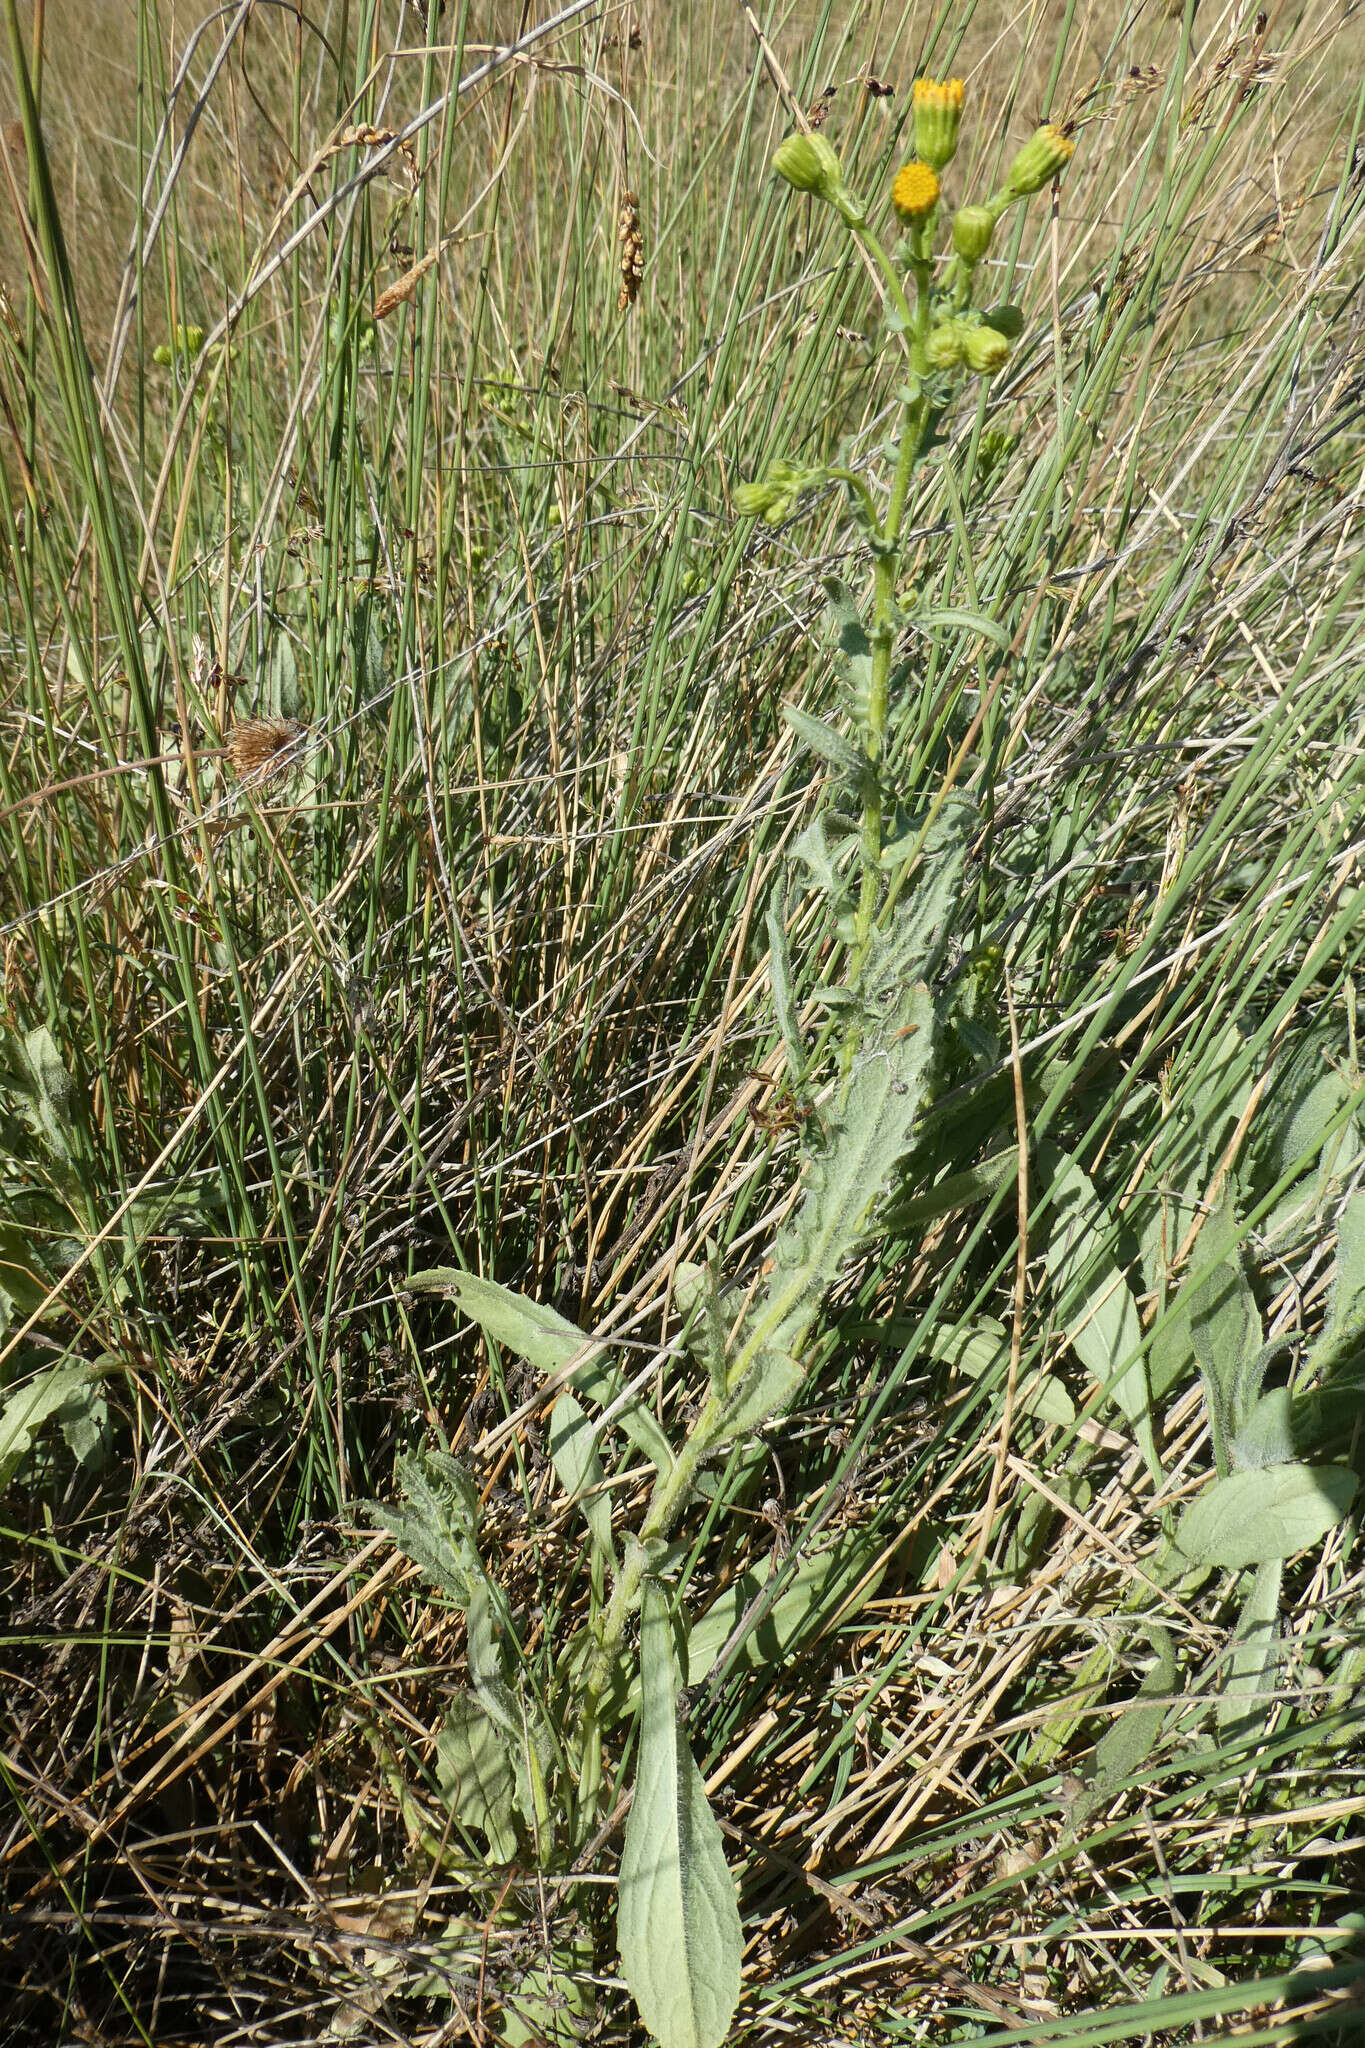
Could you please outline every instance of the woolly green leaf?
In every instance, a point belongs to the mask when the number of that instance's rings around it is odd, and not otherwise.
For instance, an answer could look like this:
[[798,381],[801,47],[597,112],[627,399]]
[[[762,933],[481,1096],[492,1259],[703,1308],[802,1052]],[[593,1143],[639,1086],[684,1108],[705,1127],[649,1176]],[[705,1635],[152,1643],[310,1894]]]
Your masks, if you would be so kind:
[[965,801],[946,805],[926,839],[922,881],[901,903],[869,953],[858,995],[864,1022],[862,1049],[853,1062],[841,1102],[828,1118],[820,1148],[810,1158],[801,1200],[775,1241],[767,1287],[744,1323],[729,1369],[730,1402],[721,1411],[711,1442],[713,1447],[745,1433],[790,1405],[803,1383],[802,1350],[825,1296],[858,1248],[895,1170],[908,1150],[933,1062],[937,1019],[927,979],[941,960],[975,812]]
[[1250,1384],[1261,1349],[1261,1320],[1241,1263],[1235,1183],[1230,1175],[1219,1207],[1206,1223],[1197,1242],[1189,1276],[1180,1298],[1183,1306],[1187,1299],[1191,1336],[1203,1374],[1214,1432],[1215,1455],[1221,1470],[1226,1468],[1229,1441],[1247,1417],[1259,1391],[1259,1373]]
[[765,917],[769,942],[769,974],[775,1013],[785,1049],[788,1068],[793,1082],[799,1082],[805,1074],[805,1056],[794,997],[785,919],[785,887],[774,889]]
[[1281,1559],[1271,1559],[1259,1565],[1252,1580],[1235,1630],[1223,1692],[1216,1709],[1219,1726],[1224,1733],[1249,1732],[1255,1725],[1263,1725],[1270,1710],[1278,1657],[1278,1620],[1283,1568]]
[[494,1860],[505,1863],[515,1859],[518,1845],[514,1822],[515,1779],[506,1738],[473,1694],[456,1693],[436,1741],[437,1778],[452,1813],[462,1825],[480,1830],[487,1837]]
[[862,1055],[855,1066],[842,1112],[830,1120],[823,1149],[811,1161],[802,1202],[773,1245],[773,1269],[764,1295],[747,1320],[730,1376],[732,1392],[715,1440],[718,1444],[752,1429],[791,1403],[805,1376],[798,1354],[823,1299],[860,1241],[876,1203],[907,1144],[920,1101],[932,1051],[934,1015],[930,992],[922,986],[906,992],[897,1014],[905,1017],[904,1035]]
[[40,1428],[52,1417],[89,1408],[95,1377],[92,1367],[84,1361],[47,1367],[10,1394],[0,1411],[0,1488],[8,1483],[29,1453]]
[[1002,649],[1008,649],[1011,643],[1011,636],[1007,629],[997,621],[979,613],[961,608],[949,607],[911,611],[906,622],[913,628],[927,633],[945,629],[962,631],[987,638]]
[[950,1214],[985,1203],[1005,1185],[1017,1177],[1018,1163],[1017,1146],[1012,1145],[997,1152],[977,1166],[965,1169],[938,1182],[925,1194],[898,1200],[888,1209],[885,1221],[889,1233],[906,1234]]
[[1039,1164],[1047,1178],[1053,1219],[1045,1260],[1059,1299],[1058,1314],[1074,1352],[1128,1420],[1154,1479],[1161,1477],[1152,1425],[1140,1321],[1135,1301],[1113,1254],[1114,1229],[1088,1176],[1070,1156],[1049,1143],[1040,1148]]
[[1272,1388],[1259,1399],[1229,1445],[1230,1460],[1234,1470],[1253,1470],[1292,1462],[1295,1450],[1292,1401],[1288,1387]]
[[583,2039],[583,2029],[574,2022],[589,2018],[593,2004],[591,1977],[594,1961],[591,1941],[584,1936],[564,1944],[555,1943],[547,1966],[539,1963],[526,1971],[496,2017],[500,2039],[510,2048],[572,2048]]
[[1330,1333],[1334,1338],[1348,1331],[1353,1332],[1365,1324],[1365,1191],[1357,1189],[1345,1200],[1338,1221],[1337,1267],[1331,1306]]
[[25,1319],[40,1308],[48,1292],[48,1286],[43,1280],[31,1253],[26,1233],[14,1225],[0,1225],[0,1332],[7,1326],[10,1311],[15,1312],[20,1319]]
[[[800,1645],[853,1618],[875,1594],[883,1576],[881,1570],[866,1575],[880,1548],[861,1536],[836,1538],[827,1548],[801,1560],[774,1601],[747,1630],[731,1654],[727,1668],[772,1669],[786,1661]],[[682,1658],[680,1684],[693,1688],[708,1678],[745,1615],[761,1597],[773,1571],[770,1559],[760,1569],[734,1580],[689,1630]],[[638,1703],[638,1681],[615,1706],[627,1712]]]
[[717,2048],[725,2040],[739,1996],[742,1935],[733,1881],[725,1860],[720,1833],[676,1710],[678,1682],[666,1596],[655,1582],[647,1581],[641,1603],[641,1728],[634,1795],[627,1823],[618,1886],[617,1939],[623,1973],[645,2024],[662,2048]]
[[1240,1569],[1280,1559],[1288,1559],[1318,1542],[1349,1510],[1357,1488],[1357,1476],[1348,1466],[1289,1464],[1217,1478],[1186,1508],[1175,1534],[1175,1547],[1190,1563]]
[[1168,1698],[1176,1689],[1177,1669],[1173,1642],[1168,1631],[1153,1621],[1144,1625],[1156,1653],[1155,1662],[1145,1675],[1133,1702],[1116,1718],[1096,1745],[1091,1798],[1098,1805],[1130,1781],[1154,1748],[1164,1722]]
[[[439,1293],[454,1298],[462,1311],[480,1324],[488,1337],[529,1362],[542,1376],[551,1377],[579,1361],[568,1380],[574,1392],[608,1408],[619,1396],[625,1383],[619,1371],[605,1362],[606,1349],[558,1312],[491,1281],[458,1268],[442,1267],[415,1272],[402,1283],[406,1291]],[[628,1439],[664,1474],[672,1468],[673,1452],[660,1426],[639,1400],[630,1400],[614,1418]]]
[[599,1554],[609,1563],[614,1559],[610,1503],[603,1493],[593,1491],[603,1485],[606,1476],[596,1446],[592,1422],[573,1395],[567,1391],[559,1396],[551,1413],[548,1435],[548,1452],[561,1484],[571,1500],[578,1501]]
[[399,1454],[394,1473],[401,1498],[397,1503],[360,1502],[374,1522],[389,1533],[398,1548],[418,1566],[432,1583],[462,1607],[467,1607],[474,1587],[484,1578],[477,1547],[478,1496],[473,1481],[461,1465],[446,1453],[428,1449],[414,1456]]
[[804,744],[851,780],[860,780],[868,771],[868,760],[849,739],[824,723],[789,703],[784,702],[780,709],[786,722]]
[[34,1127],[57,1159],[67,1163],[72,1156],[71,1079],[63,1063],[52,1033],[47,1027],[40,1027],[27,1033],[24,1039],[24,1052],[31,1084],[26,1091]]

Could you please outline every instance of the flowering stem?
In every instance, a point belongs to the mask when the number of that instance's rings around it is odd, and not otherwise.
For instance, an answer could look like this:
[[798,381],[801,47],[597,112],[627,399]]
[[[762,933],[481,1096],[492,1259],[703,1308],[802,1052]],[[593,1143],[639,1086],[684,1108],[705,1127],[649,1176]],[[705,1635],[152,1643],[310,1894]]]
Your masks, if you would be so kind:
[[[896,601],[900,538],[912,475],[922,451],[929,408],[925,385],[929,370],[927,343],[931,323],[932,261],[928,252],[932,230],[928,222],[916,229],[911,265],[916,290],[913,312],[897,280],[897,300],[904,309],[910,341],[911,376],[907,387],[898,452],[887,509],[875,545],[871,638],[871,670],[863,742],[869,767],[862,822],[863,871],[850,964],[850,979],[857,979],[869,948],[878,895],[884,822],[881,772],[885,747],[891,658],[896,628]],[[845,1068],[856,1048],[851,1036],[845,1047]],[[881,247],[870,237],[879,259],[890,269]]]

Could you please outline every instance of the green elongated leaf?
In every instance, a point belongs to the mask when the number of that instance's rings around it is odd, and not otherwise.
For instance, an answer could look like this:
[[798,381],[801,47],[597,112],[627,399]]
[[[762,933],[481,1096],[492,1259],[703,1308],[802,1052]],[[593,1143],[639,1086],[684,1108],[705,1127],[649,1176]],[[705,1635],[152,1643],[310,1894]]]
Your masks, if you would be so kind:
[[603,1348],[558,1312],[483,1277],[458,1268],[440,1267],[416,1272],[402,1283],[406,1292],[436,1292],[454,1298],[463,1313],[479,1323],[489,1337],[528,1362],[542,1376],[551,1377],[579,1355],[599,1357]]
[[27,1032],[24,1041],[24,1050],[32,1082],[30,1098],[35,1126],[55,1157],[68,1162],[72,1155],[71,1099],[72,1082],[62,1060],[52,1033],[46,1026]]
[[1002,649],[1008,650],[1011,643],[1011,634],[1003,625],[981,613],[957,607],[942,607],[912,611],[907,618],[907,623],[914,629],[927,632],[945,629],[962,631],[985,637]]
[[[407,1291],[439,1293],[455,1299],[462,1311],[478,1323],[493,1340],[528,1361],[536,1371],[549,1378],[581,1359],[568,1381],[574,1392],[607,1408],[618,1398],[625,1383],[619,1371],[605,1362],[606,1349],[556,1311],[489,1280],[457,1268],[441,1267],[414,1273],[402,1283]],[[641,1402],[632,1399],[614,1419],[631,1442],[662,1474],[671,1470],[674,1454],[661,1428]]]
[[805,1074],[806,1063],[793,989],[785,920],[785,885],[774,889],[765,917],[769,943],[769,971],[775,1014],[785,1049],[789,1073],[794,1083],[799,1083]]
[[570,1391],[559,1396],[551,1413],[548,1435],[548,1451],[559,1480],[569,1498],[578,1502],[598,1552],[609,1564],[614,1558],[610,1504],[603,1493],[592,1491],[604,1484],[605,1472],[595,1444],[592,1422]]
[[0,1411],[0,1487],[7,1485],[30,1452],[38,1432],[47,1421],[66,1412],[88,1409],[96,1377],[89,1363],[79,1362],[49,1366],[9,1395]]
[[828,601],[827,615],[834,632],[834,659],[849,689],[855,714],[861,724],[866,722],[872,675],[871,643],[858,608],[845,586],[836,579],[828,579],[825,584]]
[[1230,1460],[1234,1471],[1254,1470],[1293,1462],[1295,1448],[1292,1399],[1288,1387],[1273,1388],[1261,1397],[1229,1445]]
[[1338,1222],[1337,1266],[1332,1296],[1329,1335],[1334,1338],[1365,1328],[1365,1191],[1357,1189],[1348,1196],[1342,1207]]
[[885,1220],[888,1232],[906,1233],[950,1214],[984,1203],[1003,1186],[1016,1178],[1018,1167],[1017,1146],[1010,1145],[976,1166],[945,1178],[923,1195],[897,1199],[888,1208]]
[[1229,1175],[1220,1206],[1201,1231],[1181,1302],[1187,1297],[1191,1336],[1203,1374],[1213,1427],[1215,1454],[1220,1470],[1227,1470],[1229,1442],[1249,1413],[1259,1392],[1259,1374],[1253,1388],[1251,1381],[1261,1350],[1261,1320],[1241,1263],[1235,1180]]
[[1288,1464],[1216,1478],[1184,1511],[1174,1539],[1175,1547],[1190,1563],[1241,1569],[1295,1556],[1316,1543],[1348,1513],[1357,1488],[1357,1476],[1348,1466]]
[[[932,1356],[942,1359],[969,1378],[977,1379],[994,1370],[1007,1371],[1010,1353],[1010,1332],[993,1318],[981,1317],[970,1323],[936,1329],[930,1335],[926,1348]],[[1031,1416],[1048,1425],[1067,1428],[1077,1420],[1075,1404],[1063,1383],[1055,1374],[1045,1373],[1022,1383],[1014,1412],[1019,1416]]]
[[751,1430],[792,1402],[805,1377],[798,1353],[828,1291],[859,1242],[880,1195],[909,1140],[931,1058],[935,1015],[927,987],[907,991],[900,1010],[906,1017],[905,1035],[884,1048],[867,1052],[856,1063],[842,1113],[829,1122],[824,1149],[811,1161],[802,1202],[773,1245],[773,1270],[765,1293],[747,1320],[730,1374],[732,1397],[722,1415],[715,1440],[718,1444]]
[[429,1580],[462,1607],[467,1607],[474,1588],[482,1583],[484,1574],[477,1547],[478,1497],[472,1479],[458,1461],[443,1452],[428,1449],[414,1456],[399,1455],[394,1472],[401,1499],[396,1503],[360,1502],[372,1520],[390,1534],[398,1548],[418,1565]]
[[[784,1589],[741,1639],[731,1656],[728,1668],[772,1669],[786,1661],[801,1643],[818,1639],[832,1624],[850,1621],[876,1593],[883,1573],[876,1572],[861,1583],[880,1548],[857,1535],[839,1538],[822,1551],[801,1560]],[[760,1571],[747,1573],[730,1584],[689,1630],[681,1659],[680,1684],[693,1688],[709,1677],[727,1643],[772,1576],[770,1559]],[[638,1680],[618,1703],[618,1711],[629,1711],[639,1702]]]
[[1058,1314],[1074,1352],[1126,1417],[1154,1479],[1161,1478],[1152,1424],[1140,1320],[1135,1301],[1112,1251],[1115,1232],[1088,1176],[1070,1156],[1048,1143],[1040,1148],[1039,1164],[1049,1190],[1053,1220],[1045,1258],[1059,1301]]
[[453,1815],[466,1827],[476,1828],[486,1836],[493,1859],[505,1863],[515,1860],[518,1847],[514,1818],[515,1778],[506,1738],[476,1698],[468,1693],[456,1693],[437,1739],[436,1756],[438,1781]]
[[18,1318],[25,1319],[40,1307],[48,1292],[48,1284],[43,1280],[31,1253],[27,1235],[17,1225],[0,1225],[0,1331],[6,1326],[10,1312],[17,1312]]
[[815,887],[826,895],[834,896],[839,890],[839,878],[834,866],[823,814],[818,814],[792,844],[792,856],[805,866]]
[[1129,1781],[1145,1761],[1158,1740],[1167,1711],[1167,1703],[1177,1686],[1177,1666],[1173,1642],[1167,1629],[1154,1622],[1143,1624],[1156,1653],[1155,1661],[1144,1677],[1134,1700],[1109,1727],[1096,1746],[1091,1801],[1100,1805]]
[[617,1940],[623,1974],[647,2028],[663,2048],[720,2048],[739,1999],[742,1934],[733,1881],[725,1860],[720,1832],[678,1718],[678,1681],[667,1600],[657,1583],[646,1581],[641,1602],[641,1728],[634,1795],[627,1823],[618,1887]]
[[802,1350],[825,1296],[857,1249],[896,1168],[909,1148],[935,1052],[937,1017],[927,979],[941,960],[975,812],[968,803],[947,804],[926,839],[922,880],[902,902],[869,953],[858,997],[867,1022],[861,1051],[853,1063],[840,1105],[828,1118],[821,1147],[810,1159],[800,1203],[774,1242],[769,1283],[743,1325],[728,1371],[730,1399],[719,1415],[712,1443],[717,1446],[753,1429],[791,1404],[803,1383]]
[[1272,1697],[1279,1657],[1278,1622],[1283,1570],[1280,1558],[1262,1562],[1252,1577],[1234,1635],[1227,1675],[1217,1709],[1218,1725],[1224,1733],[1246,1731],[1266,1721],[1273,1705]]
[[823,722],[785,701],[780,709],[786,722],[804,744],[851,781],[858,782],[868,771],[868,760],[848,738]]
[[572,2048],[584,2038],[581,2023],[590,2017],[593,2007],[591,1976],[593,1965],[592,1943],[585,1938],[554,1946],[548,1967],[540,1963],[525,1972],[497,2016],[498,2036],[511,2048]]

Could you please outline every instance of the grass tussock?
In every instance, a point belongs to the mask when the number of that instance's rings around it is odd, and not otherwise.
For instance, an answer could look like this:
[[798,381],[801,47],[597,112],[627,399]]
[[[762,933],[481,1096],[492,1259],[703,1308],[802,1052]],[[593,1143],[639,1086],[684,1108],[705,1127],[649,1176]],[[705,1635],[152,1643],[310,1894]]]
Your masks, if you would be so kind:
[[[109,2043],[642,2039],[609,1944],[621,1811],[570,1864],[502,1854],[443,1779],[439,1740],[467,1674],[466,1620],[374,1520],[422,1445],[452,1451],[478,1487],[481,1548],[517,1631],[523,1696],[562,1718],[573,1643],[604,1588],[552,1455],[545,1376],[410,1279],[433,1266],[484,1274],[591,1330],[675,1440],[706,1391],[681,1338],[679,1266],[713,1257],[739,1289],[756,1290],[829,1095],[820,1004],[847,954],[795,851],[829,793],[780,706],[839,721],[822,586],[872,576],[827,490],[768,527],[736,514],[735,490],[779,457],[814,467],[877,449],[895,352],[866,269],[828,215],[767,177],[772,147],[806,116],[884,209],[920,71],[965,77],[973,111],[951,192],[986,191],[1042,117],[1076,134],[1064,182],[999,235],[987,260],[1027,325],[1005,371],[915,480],[899,648],[911,665],[886,741],[908,803],[965,794],[976,815],[940,978],[954,1020],[908,1160],[820,1313],[808,1389],[676,1534],[687,1615],[729,1619],[689,1677],[687,1725],[737,1884],[746,1948],[737,2042],[1349,2040],[1364,1978],[1359,1737],[1365,1658],[1355,1496],[1365,1399],[1361,957],[1365,29],[1354,4],[1065,0],[1034,9],[583,5],[560,15],[387,0],[225,8],[3,3],[9,57],[0,161],[0,1460],[7,1728],[0,1754],[8,2038]],[[601,1486],[619,1541],[641,1521],[649,1468],[611,1434]],[[797,1075],[771,990],[775,915],[812,1071]],[[634,1706],[618,1698],[607,1781],[629,1761]],[[969,611],[991,636],[925,621]]]

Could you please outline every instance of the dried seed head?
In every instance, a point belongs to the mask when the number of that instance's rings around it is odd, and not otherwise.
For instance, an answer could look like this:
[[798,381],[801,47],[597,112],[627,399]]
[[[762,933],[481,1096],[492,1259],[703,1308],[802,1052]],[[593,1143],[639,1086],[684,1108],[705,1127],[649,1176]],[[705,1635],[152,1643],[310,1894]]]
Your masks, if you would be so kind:
[[634,303],[639,293],[643,272],[644,247],[640,223],[639,197],[632,191],[625,191],[622,196],[618,222],[620,286],[617,311],[624,311]]
[[226,752],[234,772],[244,784],[262,787],[289,774],[298,764],[300,742],[307,736],[308,728],[296,720],[283,718],[263,718],[237,721],[228,737]]

